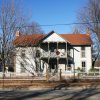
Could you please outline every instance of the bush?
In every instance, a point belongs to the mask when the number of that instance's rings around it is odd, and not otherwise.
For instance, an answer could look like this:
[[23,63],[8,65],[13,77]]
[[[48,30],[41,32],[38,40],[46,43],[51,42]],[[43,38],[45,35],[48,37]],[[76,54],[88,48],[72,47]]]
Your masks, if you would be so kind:
[[99,75],[99,71],[97,69],[93,68],[92,67],[89,71],[89,75]]

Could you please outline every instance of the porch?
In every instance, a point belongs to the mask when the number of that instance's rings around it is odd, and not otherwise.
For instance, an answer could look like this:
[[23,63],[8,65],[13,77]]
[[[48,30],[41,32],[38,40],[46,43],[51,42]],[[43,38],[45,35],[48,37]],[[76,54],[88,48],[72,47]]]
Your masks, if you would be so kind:
[[58,58],[56,57],[61,58],[67,58],[68,57],[73,58],[73,50],[72,52],[73,48],[69,43],[65,42],[43,42],[45,43],[41,43],[39,47],[40,47],[41,55],[42,58],[49,58],[47,57],[52,58]]
[[67,58],[68,59],[64,58],[41,58],[41,61],[45,64],[43,65],[45,69],[46,68],[45,72],[47,70],[51,73],[56,73],[60,70],[65,71],[70,70],[68,71],[73,71],[74,69],[74,65],[73,60],[71,60]]

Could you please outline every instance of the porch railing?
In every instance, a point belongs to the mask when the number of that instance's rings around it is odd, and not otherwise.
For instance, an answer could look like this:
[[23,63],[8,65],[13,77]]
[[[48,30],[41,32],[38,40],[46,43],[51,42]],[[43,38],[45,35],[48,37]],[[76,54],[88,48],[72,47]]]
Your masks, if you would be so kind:
[[56,53],[58,52],[47,52],[43,51],[41,57],[45,57],[45,58],[49,57],[54,58],[58,57],[65,58],[67,57],[66,52],[59,52],[59,54]]

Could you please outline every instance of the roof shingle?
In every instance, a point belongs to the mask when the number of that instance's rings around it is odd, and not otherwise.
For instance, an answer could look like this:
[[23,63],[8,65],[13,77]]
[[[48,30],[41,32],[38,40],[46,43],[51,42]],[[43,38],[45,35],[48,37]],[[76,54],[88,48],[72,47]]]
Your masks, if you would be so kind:
[[33,34],[31,35],[23,35],[16,37],[16,38],[13,42],[14,45],[19,46],[20,44],[20,46],[33,45],[37,44],[40,40],[44,38],[44,35],[42,34]]
[[91,41],[90,35],[86,34],[60,34],[64,39],[68,41],[73,45],[91,45],[92,43],[92,39]]

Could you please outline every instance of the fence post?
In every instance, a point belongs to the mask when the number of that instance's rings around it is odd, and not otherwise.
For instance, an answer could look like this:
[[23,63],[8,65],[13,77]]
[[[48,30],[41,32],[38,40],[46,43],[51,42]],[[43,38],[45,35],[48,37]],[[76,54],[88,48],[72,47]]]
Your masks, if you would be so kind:
[[49,81],[49,75],[48,70],[46,65],[46,81]]
[[100,78],[100,66],[99,68],[99,80]]
[[78,81],[79,79],[79,71],[78,73]]

